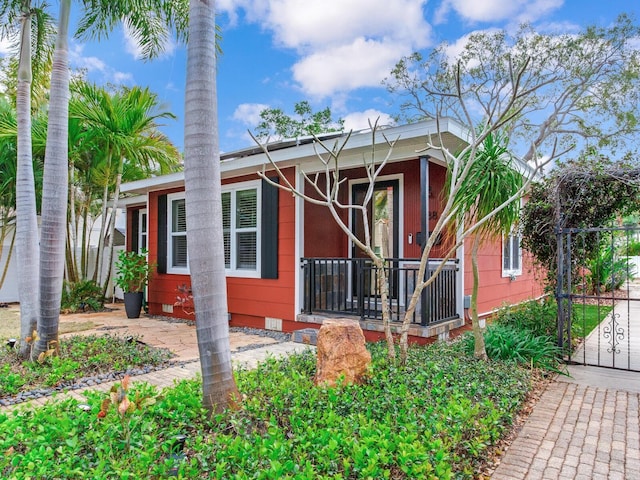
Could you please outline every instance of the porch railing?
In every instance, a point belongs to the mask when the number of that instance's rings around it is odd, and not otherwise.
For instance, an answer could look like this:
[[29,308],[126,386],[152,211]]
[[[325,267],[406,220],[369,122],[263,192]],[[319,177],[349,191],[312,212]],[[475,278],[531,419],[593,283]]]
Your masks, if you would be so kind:
[[[355,315],[363,319],[382,319],[382,308],[376,270],[371,260],[364,258],[301,258],[304,282],[304,313],[326,313]],[[457,282],[458,260],[448,260],[441,271],[431,284],[423,290],[421,297],[412,316],[412,323],[425,326],[458,318],[457,305]],[[385,271],[388,279],[392,321],[401,323],[415,287],[419,268],[419,259],[391,258],[385,260]],[[425,275],[431,276],[442,261],[438,259],[430,259]]]

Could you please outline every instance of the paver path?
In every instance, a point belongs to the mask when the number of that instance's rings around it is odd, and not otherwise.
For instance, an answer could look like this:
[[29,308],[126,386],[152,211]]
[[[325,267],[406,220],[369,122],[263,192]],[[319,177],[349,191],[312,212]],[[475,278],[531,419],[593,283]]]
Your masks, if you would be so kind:
[[640,374],[632,372],[623,372],[594,367],[570,367],[573,378],[559,377],[557,381],[550,383],[491,478],[495,480],[538,479],[574,479],[578,480],[605,479],[640,479],[640,431],[639,422]]

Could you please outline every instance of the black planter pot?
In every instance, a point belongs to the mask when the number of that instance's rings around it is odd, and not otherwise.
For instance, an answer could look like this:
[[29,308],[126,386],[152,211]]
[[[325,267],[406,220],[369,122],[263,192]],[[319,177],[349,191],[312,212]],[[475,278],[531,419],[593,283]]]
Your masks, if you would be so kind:
[[140,316],[143,300],[143,292],[124,292],[124,298],[125,310],[128,318],[132,319],[135,318],[139,318]]

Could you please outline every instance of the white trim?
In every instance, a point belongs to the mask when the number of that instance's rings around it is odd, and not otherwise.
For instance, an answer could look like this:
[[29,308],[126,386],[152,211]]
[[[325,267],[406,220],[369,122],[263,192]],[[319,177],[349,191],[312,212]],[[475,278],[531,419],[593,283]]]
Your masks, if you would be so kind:
[[[522,238],[519,232],[515,232],[508,235],[509,236],[502,235],[501,250],[501,262],[502,278],[511,278],[522,275],[522,261],[523,259],[521,242],[522,244]],[[504,269],[505,255],[504,256],[505,248],[505,240],[513,238],[518,238],[518,260],[519,268],[515,269],[512,268],[508,269]],[[509,241],[509,254],[510,264],[512,267],[513,261],[511,257],[512,249],[512,243],[513,242]]]
[[[231,245],[230,249],[231,259],[230,257],[231,268],[226,268],[225,271],[227,277],[252,278],[261,278],[261,246],[262,242],[261,235],[262,208],[261,193],[261,180],[248,181],[224,185],[222,188],[222,193],[231,193],[230,215],[231,219],[230,238]],[[238,230],[235,226],[236,218],[235,214],[236,210],[236,196],[234,192],[246,190],[256,190],[256,225],[255,229],[256,235],[256,266],[255,270],[234,268],[237,260],[234,254],[237,250],[236,243],[235,234],[245,232],[252,232],[255,228],[242,229]]]
[[[181,231],[179,235],[175,235],[172,231],[173,215],[173,202],[180,200],[186,201],[185,198],[185,192],[177,192],[167,195],[167,222],[166,226],[167,232],[167,261],[166,272],[169,274],[189,274],[188,247],[187,250],[187,262],[185,267],[173,267],[173,236],[183,236]],[[186,229],[185,227],[184,236],[186,239]]]
[[[302,283],[302,278],[300,264],[300,260],[304,255],[304,199],[299,196],[295,196],[294,207],[295,222],[294,233],[295,237],[294,246],[294,305],[295,319],[297,319],[298,313],[302,313],[304,289]],[[295,185],[297,191],[303,191],[304,187],[304,180],[299,165],[295,166]]]
[[[262,219],[261,180],[252,180],[250,181],[240,182],[231,184],[223,185],[221,193],[231,193],[231,229],[232,235],[230,236],[231,244],[231,266],[235,264],[234,251],[235,239],[233,234],[238,232],[235,228],[235,195],[232,193],[236,191],[251,190],[255,188],[257,197],[256,202],[256,266],[256,270],[228,268],[224,270],[227,277],[242,278],[261,278],[261,223]],[[167,274],[190,274],[187,261],[187,267],[173,267],[172,250],[172,241],[173,233],[171,230],[172,226],[173,214],[172,201],[179,200],[185,198],[185,192],[178,192],[167,195]],[[253,231],[253,229],[244,229],[240,231]]]
[[[149,222],[148,209],[144,208],[137,210],[138,218],[138,251],[140,252],[143,248],[148,250],[149,228]],[[144,236],[145,239],[144,246],[142,240]],[[144,233],[142,228],[144,222]],[[145,220],[143,223],[143,217],[144,216]]]
[[[404,232],[404,174],[400,173],[401,174],[394,174],[381,176],[376,179],[376,183],[388,181],[398,180],[398,209],[398,238],[396,239],[398,243],[398,257],[403,259],[404,253],[404,243],[405,239]],[[365,178],[361,178],[359,179],[349,179],[348,186],[349,204],[351,204],[353,190],[353,186],[357,185],[368,184],[369,180]],[[352,258],[353,242],[349,239],[348,252],[348,258]],[[352,221],[352,212],[349,211],[348,226],[351,232],[353,228]]]
[[[398,238],[394,240],[398,241],[398,258],[403,258],[404,252],[404,243],[405,239],[404,228],[404,174],[400,173],[381,176],[376,179],[376,183],[381,182],[398,180],[398,219],[394,219],[398,221]],[[353,196],[353,187],[356,185],[368,184],[369,180],[364,177],[359,179],[350,179],[348,183],[348,188],[349,204],[351,204]],[[353,274],[349,269],[347,287],[348,287],[347,296],[350,299],[353,291]],[[349,238],[348,245],[348,259],[353,258],[353,254],[354,246],[353,242]],[[352,216],[353,218],[352,210],[349,210],[348,217],[348,226],[350,231],[353,231]],[[399,297],[398,301],[405,296],[399,292]],[[406,287],[401,282],[400,290]]]
[[[465,256],[464,241],[462,241],[456,252],[456,257],[458,260],[457,285],[457,293],[456,291],[457,299],[456,309],[460,318],[465,319],[464,310],[464,296],[465,288],[464,290],[465,266]],[[457,240],[459,240],[464,228],[460,226],[457,232]]]

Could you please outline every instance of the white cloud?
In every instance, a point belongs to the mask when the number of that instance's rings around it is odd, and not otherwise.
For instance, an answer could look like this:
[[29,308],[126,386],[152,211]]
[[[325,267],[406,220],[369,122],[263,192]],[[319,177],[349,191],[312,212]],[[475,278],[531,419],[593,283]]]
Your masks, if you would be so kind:
[[69,58],[72,65],[77,68],[84,69],[89,73],[96,72],[105,72],[107,65],[100,59],[93,56],[84,56],[83,53],[84,47],[80,44],[73,44],[69,50]]
[[381,85],[381,81],[388,75],[395,63],[401,56],[411,53],[410,46],[401,44],[357,38],[350,44],[319,51],[304,58],[292,67],[294,79],[305,93],[313,97],[319,98],[365,86],[376,87]]
[[233,114],[233,119],[240,121],[245,125],[251,127],[257,126],[260,121],[260,112],[270,107],[268,105],[256,103],[245,103],[238,105]]
[[395,63],[401,56],[430,45],[432,32],[430,25],[424,19],[423,8],[427,0],[342,0],[336,5],[329,4],[324,0],[220,0],[217,8],[228,13],[232,22],[238,21],[238,11],[243,10],[247,20],[260,25],[263,29],[272,33],[277,45],[294,50],[302,57],[293,67],[294,78],[303,92],[316,97],[323,97],[365,86],[380,86],[380,81],[388,74]]
[[393,118],[389,114],[373,109],[368,109],[362,112],[354,112],[347,114],[344,118],[344,127],[346,132],[351,130],[356,131],[370,128],[369,122],[373,125],[377,120],[379,126],[395,125]]
[[110,82],[116,84],[130,84],[134,82],[134,78],[131,73],[118,71],[108,65],[103,61],[95,56],[83,56],[84,45],[80,44],[70,44],[69,55],[70,65],[74,68],[85,70],[89,79],[101,83]]
[[517,23],[528,22],[532,22],[542,18],[550,12],[561,7],[565,0],[448,0],[444,0],[436,14],[436,21],[441,22],[450,10],[454,10],[461,17],[472,22],[493,22],[505,20],[513,21]]
[[134,80],[132,73],[122,72],[117,71],[113,73],[113,79],[115,83],[120,84],[132,83]]

